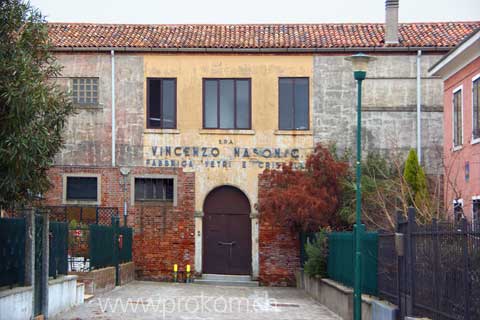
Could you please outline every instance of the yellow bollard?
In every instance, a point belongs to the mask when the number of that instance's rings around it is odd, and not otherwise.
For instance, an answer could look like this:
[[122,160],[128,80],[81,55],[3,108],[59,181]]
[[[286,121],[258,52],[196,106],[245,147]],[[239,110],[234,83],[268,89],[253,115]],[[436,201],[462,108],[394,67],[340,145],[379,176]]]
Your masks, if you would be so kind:
[[186,266],[186,282],[189,283],[191,282],[190,275],[190,266],[188,263]]
[[177,282],[178,278],[178,265],[176,264],[175,263],[173,268],[174,274],[174,282]]

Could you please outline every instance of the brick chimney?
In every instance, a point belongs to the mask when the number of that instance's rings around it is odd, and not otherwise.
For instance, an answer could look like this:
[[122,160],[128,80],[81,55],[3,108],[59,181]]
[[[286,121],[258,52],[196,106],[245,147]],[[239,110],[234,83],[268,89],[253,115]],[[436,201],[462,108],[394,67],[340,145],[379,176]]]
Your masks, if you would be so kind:
[[398,22],[399,0],[386,0],[386,10],[385,33],[385,44],[399,44]]

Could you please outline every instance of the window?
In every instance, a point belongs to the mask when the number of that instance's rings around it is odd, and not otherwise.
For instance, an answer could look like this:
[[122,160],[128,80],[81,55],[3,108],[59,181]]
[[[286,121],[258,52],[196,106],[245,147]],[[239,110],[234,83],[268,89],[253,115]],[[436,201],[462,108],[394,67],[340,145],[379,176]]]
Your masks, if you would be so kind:
[[174,178],[135,178],[135,201],[164,201],[173,202],[174,198]]
[[147,78],[147,128],[171,129],[175,129],[177,125],[176,122],[176,79],[170,78],[165,78],[161,79],[157,78]]
[[454,216],[455,221],[458,222],[464,217],[463,206],[463,200],[461,199],[459,200],[454,200],[453,204]]
[[251,79],[203,79],[203,128],[208,129],[251,129]]
[[279,130],[309,130],[309,78],[279,78]]
[[480,219],[479,221],[480,215],[480,197],[477,199],[473,199],[472,204],[472,221],[474,229],[476,232],[480,231]]
[[473,110],[472,125],[472,137],[475,141],[475,139],[480,139],[480,75],[479,74],[474,80],[472,84],[472,106]]
[[98,105],[98,78],[72,78],[72,99],[74,104],[83,105]]
[[457,147],[462,145],[462,139],[463,141],[462,132],[463,128],[462,127],[462,91],[463,90],[459,89],[453,92],[453,143],[454,147]]
[[98,201],[98,182],[97,177],[74,177],[70,176],[66,178],[66,201]]

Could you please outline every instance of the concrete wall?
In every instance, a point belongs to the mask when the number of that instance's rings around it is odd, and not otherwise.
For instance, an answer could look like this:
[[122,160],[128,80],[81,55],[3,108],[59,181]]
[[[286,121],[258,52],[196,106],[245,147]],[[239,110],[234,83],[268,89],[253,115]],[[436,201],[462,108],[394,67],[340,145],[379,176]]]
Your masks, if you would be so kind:
[[33,305],[32,301],[33,297],[33,292],[32,287],[20,287],[9,290],[0,291],[0,320],[20,320],[31,319],[33,312]]
[[134,280],[135,280],[135,266],[134,262],[130,262],[126,263],[120,264],[120,272],[119,270],[120,276],[120,280],[119,282],[121,286],[126,284]]
[[[347,287],[333,280],[310,277],[305,274],[302,269],[296,273],[297,281],[297,287],[304,290],[315,299],[345,320],[352,320],[354,307],[353,302],[353,292],[352,288]],[[375,320],[379,319],[386,320],[395,320],[397,307],[385,301],[381,301],[372,296],[362,295],[362,320]]]
[[[84,302],[84,294],[83,285],[77,286],[77,276],[73,275],[63,276],[49,281],[48,308],[48,315],[51,317]],[[0,320],[20,320],[31,319],[33,315],[33,287],[19,287],[17,288],[0,291]]]
[[[416,148],[416,55],[384,55],[371,62],[363,85],[362,140],[362,150],[377,151],[385,154],[393,149],[400,149],[406,152],[411,148]],[[356,85],[354,80],[350,62],[344,60],[345,56],[326,56],[316,55],[314,59],[313,103],[314,107],[313,120],[315,142],[336,142],[340,149],[350,148],[354,151],[356,138]],[[424,55],[422,59],[421,69],[422,85],[422,154],[428,173],[441,173],[441,147],[443,143],[442,106],[441,94],[442,90],[442,83],[440,79],[428,77],[427,69],[441,57],[437,55]]]
[[93,295],[96,294],[100,294],[112,290],[115,286],[115,267],[109,267],[87,272],[72,272],[71,274],[78,276],[78,281],[84,283],[85,287],[85,293]]

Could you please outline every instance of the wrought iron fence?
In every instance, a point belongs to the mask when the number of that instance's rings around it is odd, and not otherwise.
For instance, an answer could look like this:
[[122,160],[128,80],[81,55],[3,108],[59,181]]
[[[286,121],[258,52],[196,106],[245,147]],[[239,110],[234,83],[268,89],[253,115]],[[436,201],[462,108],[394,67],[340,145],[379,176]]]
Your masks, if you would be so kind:
[[480,319],[480,230],[475,230],[464,218],[460,223],[438,222],[434,220],[431,224],[423,225],[418,225],[415,220],[415,211],[410,209],[407,220],[399,216],[397,223],[397,233],[403,234],[403,238],[399,238],[398,247],[403,247],[404,255],[399,255],[395,245],[395,233],[384,233],[379,235],[379,249],[378,253],[379,266],[378,279],[379,295],[383,298],[398,305],[402,316],[409,315],[413,316],[428,317],[435,320],[465,319],[469,320]]

